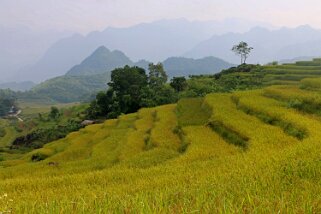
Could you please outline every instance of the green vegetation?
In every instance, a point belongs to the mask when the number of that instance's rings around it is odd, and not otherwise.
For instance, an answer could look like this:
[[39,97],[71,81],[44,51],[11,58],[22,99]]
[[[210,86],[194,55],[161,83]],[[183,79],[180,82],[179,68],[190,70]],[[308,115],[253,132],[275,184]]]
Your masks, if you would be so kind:
[[241,148],[246,149],[248,148],[248,144],[247,141],[250,140],[246,137],[241,136],[241,135],[223,124],[222,122],[216,121],[212,121],[207,125],[211,128],[227,142],[237,146],[243,147]]
[[173,57],[166,59],[163,63],[165,69],[169,76],[172,78],[172,77],[183,76],[187,77],[191,75],[212,75],[219,72],[223,69],[229,68],[230,67],[234,65],[232,64],[231,64],[221,59],[214,57],[207,57],[199,59],[195,59],[180,57]]
[[113,70],[111,76],[111,82],[107,83],[109,87],[107,92],[101,92],[97,94],[96,99],[91,104],[88,110],[87,110],[89,118],[96,118],[100,117],[115,118],[123,113],[132,113],[143,107],[150,107],[164,104],[173,103],[177,100],[174,90],[170,86],[166,85],[167,76],[163,68],[162,64],[149,64],[149,75],[147,76],[144,69],[136,67],[124,66],[126,67]]
[[0,138],[1,147],[5,149],[6,152],[23,152],[31,150],[31,149],[40,148],[45,144],[64,137],[71,132],[79,130],[82,126],[81,123],[84,119],[84,115],[83,113],[88,105],[66,106],[60,105],[61,108],[46,106],[36,106],[32,107],[26,104],[21,104],[22,114],[18,115],[24,120],[20,121],[14,118],[2,123],[6,134],[2,139]]
[[16,102],[15,93],[9,90],[0,90],[0,117],[6,116],[8,114],[12,107],[16,106]]
[[46,81],[34,87],[31,91],[17,94],[20,100],[25,100],[31,102],[36,102],[40,99],[40,102],[53,103],[67,103],[81,101],[89,101],[92,95],[105,88],[107,83],[110,78],[110,72],[106,73],[86,76],[63,76],[54,78]]
[[321,78],[304,78],[306,79],[302,79],[301,82],[301,86],[302,88],[311,89],[320,89],[321,87]]

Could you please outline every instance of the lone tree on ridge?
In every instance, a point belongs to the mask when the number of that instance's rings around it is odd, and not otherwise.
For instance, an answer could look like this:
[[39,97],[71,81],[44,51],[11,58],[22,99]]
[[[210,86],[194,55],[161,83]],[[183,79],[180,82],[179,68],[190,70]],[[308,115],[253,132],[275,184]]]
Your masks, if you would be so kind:
[[241,58],[241,64],[245,64],[248,57],[253,48],[254,47],[249,47],[249,45],[245,42],[241,41],[238,45],[234,45],[232,49],[232,50],[235,54],[240,56]]

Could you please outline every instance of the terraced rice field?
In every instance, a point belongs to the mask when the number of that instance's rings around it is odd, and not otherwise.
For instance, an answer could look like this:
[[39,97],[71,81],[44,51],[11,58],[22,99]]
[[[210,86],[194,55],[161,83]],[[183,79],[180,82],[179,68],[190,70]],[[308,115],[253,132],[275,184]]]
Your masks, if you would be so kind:
[[[321,213],[321,145],[321,124],[318,112],[297,108],[292,102],[296,99],[308,106],[319,105],[321,94],[317,89],[310,91],[299,86],[272,86],[265,89],[224,94],[211,94],[203,98],[185,99],[176,104],[141,110],[137,113],[122,116],[114,120],[108,120],[104,123],[90,126],[69,135],[65,138],[46,145],[42,148],[23,155],[1,161],[0,178],[0,211],[11,211],[15,213],[215,213],[277,213]],[[38,162],[30,161],[34,155],[41,155],[46,159]]]
[[[47,144],[42,148],[23,154],[0,153],[0,212],[25,213],[321,213],[321,82],[321,58],[313,61],[274,66],[265,66],[261,75],[263,84],[272,86],[256,90],[217,94],[210,94],[202,98],[182,99],[176,104],[143,109],[136,113],[121,116],[117,119],[108,120],[101,124],[92,125],[70,134],[66,138]],[[0,149],[8,146],[15,134],[15,130],[6,126],[5,121],[0,121],[5,133],[0,139]],[[33,157],[41,157],[42,161],[32,162]],[[247,76],[252,74],[245,73],[241,75]]]
[[306,78],[316,78],[320,77],[321,73],[321,59],[317,58],[312,61],[306,61],[298,62],[291,64],[278,65],[270,66],[264,66],[264,71],[263,69],[264,76],[262,81],[263,81],[265,85],[295,85],[300,83],[300,81]]

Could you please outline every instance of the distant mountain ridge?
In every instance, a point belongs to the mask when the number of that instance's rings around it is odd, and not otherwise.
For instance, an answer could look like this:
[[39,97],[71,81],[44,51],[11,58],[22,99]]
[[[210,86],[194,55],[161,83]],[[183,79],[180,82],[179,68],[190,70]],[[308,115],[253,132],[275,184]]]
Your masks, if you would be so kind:
[[236,19],[232,19],[220,21],[189,21],[185,19],[175,19],[173,20],[162,20],[149,23],[144,23],[129,27],[123,28],[117,28],[109,27],[100,32],[96,31],[92,32],[85,36],[78,34],[60,40],[50,47],[37,63],[27,68],[22,69],[14,79],[15,81],[28,80],[32,80],[35,82],[40,82],[50,78],[63,75],[75,65],[80,63],[84,59],[98,47],[103,45],[113,50],[121,50],[133,60],[145,59],[149,61],[162,61],[171,56],[181,56],[186,52],[201,42],[215,34],[222,34],[228,32],[244,32],[255,26],[260,25],[269,26],[264,23],[252,22]]
[[68,71],[66,75],[73,76],[86,75],[97,74],[107,72],[112,70],[118,67],[122,67],[125,65],[131,65],[134,63],[122,52],[117,50],[113,51],[111,51],[105,47],[101,46],[96,50],[80,64],[75,66]]
[[[71,69],[65,75],[53,78],[43,82],[32,88],[29,95],[30,97],[36,95],[36,96],[44,97],[53,102],[61,102],[63,103],[80,101],[90,97],[90,95],[97,93],[98,91],[105,90],[110,79],[111,71],[116,68],[124,67],[125,65],[143,67],[148,74],[148,66],[150,62],[146,60],[141,60],[135,63],[130,60],[123,52],[117,50],[111,51],[104,46],[100,46],[80,64],[75,66]],[[165,70],[170,78],[177,76],[184,76],[206,74],[213,74],[230,67],[234,65],[214,57],[208,57],[201,59],[192,59],[180,57],[171,57],[163,62]]]
[[260,27],[256,27],[245,33],[231,33],[220,35],[215,35],[211,38],[200,43],[183,55],[187,57],[198,58],[208,56],[216,56],[222,59],[235,63],[239,63],[239,57],[234,54],[231,50],[232,46],[242,41],[249,43],[254,49],[249,57],[248,62],[253,63],[266,63],[272,61],[277,61],[281,59],[289,59],[301,56],[312,56],[314,57],[321,56],[321,30],[317,30],[306,25],[295,28],[282,28],[275,30],[270,30]]
[[[111,51],[102,45],[96,50],[80,64],[75,66],[65,74],[68,76],[94,75],[112,71],[116,68],[123,67],[126,65],[132,66],[136,66],[144,68],[148,73],[148,66],[150,62],[146,60],[141,60],[135,63],[128,58],[123,52],[117,50]],[[224,69],[234,66],[234,65],[218,58],[214,57],[207,57],[200,59],[195,59],[180,57],[171,57],[162,62],[165,70],[170,77],[179,76],[184,76],[206,74],[213,74],[219,72]]]

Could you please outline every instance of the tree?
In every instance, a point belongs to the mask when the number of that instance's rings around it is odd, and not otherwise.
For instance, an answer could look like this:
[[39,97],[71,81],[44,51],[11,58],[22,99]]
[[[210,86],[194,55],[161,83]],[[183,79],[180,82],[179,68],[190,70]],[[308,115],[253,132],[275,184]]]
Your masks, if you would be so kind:
[[148,82],[147,80],[147,76],[144,69],[138,67],[134,67],[124,66],[126,67],[113,70],[111,76],[111,80],[108,84],[112,93],[109,95],[113,97],[113,103],[115,101],[119,102],[120,109],[122,113],[131,113],[136,111],[140,108],[141,92],[142,89],[147,86]]
[[162,63],[159,63],[155,65],[152,63],[150,64],[149,65],[149,83],[150,87],[155,88],[159,87],[163,85],[167,82],[168,77],[165,71]]
[[170,86],[175,89],[176,92],[180,92],[186,89],[187,87],[187,82],[185,77],[174,77],[171,81]]
[[243,42],[241,42],[237,45],[233,46],[232,50],[235,54],[240,56],[241,58],[241,64],[245,64],[248,57],[253,48],[248,45],[247,43],[242,41]]
[[168,84],[166,84],[167,80],[167,76],[162,64],[150,64],[150,69],[149,76],[147,76],[144,69],[137,67],[131,67],[127,66],[113,70],[111,74],[111,80],[108,84],[109,88],[106,92],[101,92],[96,95],[96,99],[92,102],[87,110],[87,117],[94,119],[101,117],[114,118],[123,113],[125,114],[135,112],[143,107],[153,107],[159,105],[171,103],[177,101],[177,94],[173,88]]
[[49,114],[49,118],[55,120],[56,120],[60,117],[60,113],[58,108],[53,106],[52,108],[51,106],[51,110]]
[[16,96],[15,92],[8,90],[0,90],[0,117],[7,115],[12,108],[12,107],[16,108]]

